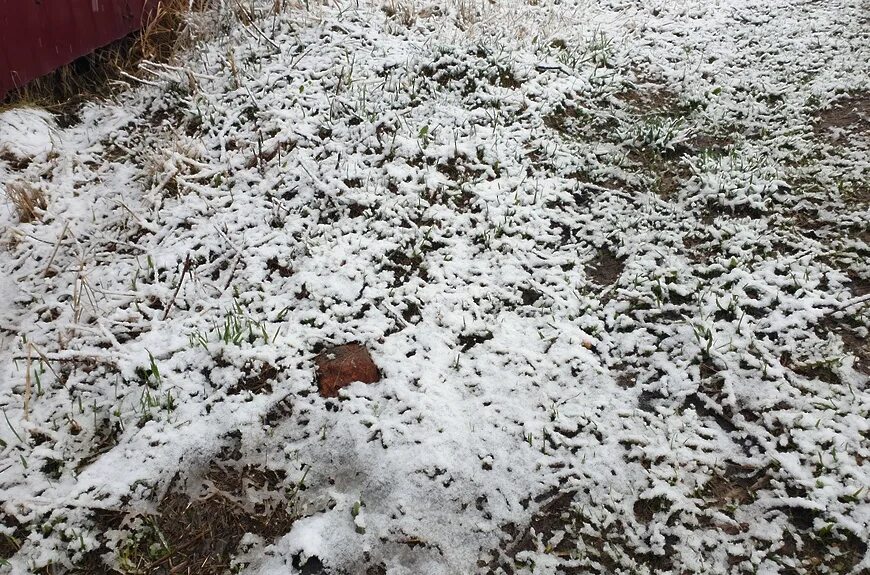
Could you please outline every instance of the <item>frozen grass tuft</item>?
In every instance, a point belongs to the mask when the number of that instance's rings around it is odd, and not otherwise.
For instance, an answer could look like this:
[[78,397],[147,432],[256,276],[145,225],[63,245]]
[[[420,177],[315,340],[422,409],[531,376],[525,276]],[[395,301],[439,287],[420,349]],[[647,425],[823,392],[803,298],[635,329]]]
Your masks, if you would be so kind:
[[12,204],[16,211],[20,222],[25,223],[29,223],[38,220],[47,208],[47,204],[44,191],[38,186],[25,181],[18,180],[6,183],[6,194],[7,198]]

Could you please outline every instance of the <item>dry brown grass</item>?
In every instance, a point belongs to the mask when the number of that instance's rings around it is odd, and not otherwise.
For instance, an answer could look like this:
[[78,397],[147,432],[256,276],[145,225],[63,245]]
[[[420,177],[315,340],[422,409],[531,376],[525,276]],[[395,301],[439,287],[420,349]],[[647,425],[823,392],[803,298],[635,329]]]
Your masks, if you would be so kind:
[[18,180],[6,183],[6,195],[16,209],[20,222],[27,223],[35,221],[39,219],[48,206],[42,189],[37,186],[25,181]]
[[407,0],[392,0],[382,5],[382,11],[390,18],[396,21],[407,28],[413,27],[416,22],[417,16],[417,10],[415,5],[411,2]]

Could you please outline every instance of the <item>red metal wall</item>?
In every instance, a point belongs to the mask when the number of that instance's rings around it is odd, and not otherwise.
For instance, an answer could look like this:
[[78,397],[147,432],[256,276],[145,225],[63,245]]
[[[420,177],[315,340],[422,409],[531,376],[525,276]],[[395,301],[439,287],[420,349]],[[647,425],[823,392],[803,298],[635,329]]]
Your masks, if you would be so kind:
[[0,0],[0,98],[11,89],[22,85],[100,47],[123,37],[142,26],[144,17],[155,4],[157,0]]

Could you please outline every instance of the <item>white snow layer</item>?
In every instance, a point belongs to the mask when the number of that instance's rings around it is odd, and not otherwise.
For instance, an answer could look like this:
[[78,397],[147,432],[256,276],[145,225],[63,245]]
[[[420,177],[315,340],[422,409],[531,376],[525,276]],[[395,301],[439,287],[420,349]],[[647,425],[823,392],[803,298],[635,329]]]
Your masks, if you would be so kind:
[[[870,567],[865,543],[870,521],[870,458],[866,356],[868,247],[868,109],[870,46],[862,1],[497,2],[313,6],[272,13],[273,2],[257,3],[254,25],[220,15],[212,38],[171,66],[146,64],[143,83],[112,100],[87,104],[74,125],[60,129],[46,112],[13,109],[0,115],[0,185],[21,179],[42,188],[49,206],[40,221],[20,224],[10,203],[4,217],[0,311],[0,520],[15,542],[0,569],[17,574],[71,567],[95,550],[112,565],[118,535],[100,531],[96,510],[150,511],[178,479],[198,477],[232,444],[248,463],[283,472],[287,488],[301,484],[294,506],[301,516],[283,538],[245,540],[262,548],[237,565],[244,573],[296,573],[307,558],[317,557],[326,573],[454,574],[475,572],[600,573],[860,572]],[[312,358],[321,346],[355,341],[367,344],[384,377],[375,385],[353,384],[335,401],[317,395]],[[240,383],[267,364],[276,368],[268,389],[247,392]],[[538,517],[567,493],[558,528],[542,534]],[[846,105],[859,110],[842,121],[819,121]],[[234,321],[244,329],[237,344],[221,336]]]

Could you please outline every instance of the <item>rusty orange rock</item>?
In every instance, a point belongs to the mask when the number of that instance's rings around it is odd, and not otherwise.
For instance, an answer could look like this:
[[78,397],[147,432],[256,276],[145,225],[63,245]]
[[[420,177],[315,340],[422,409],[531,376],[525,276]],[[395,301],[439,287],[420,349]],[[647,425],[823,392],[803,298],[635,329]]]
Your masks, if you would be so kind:
[[380,381],[380,373],[373,361],[369,352],[363,345],[356,343],[351,343],[327,349],[315,357],[317,381],[320,394],[324,397],[337,397],[339,390],[353,382],[374,383]]

